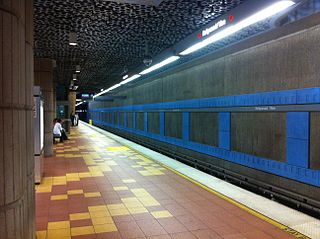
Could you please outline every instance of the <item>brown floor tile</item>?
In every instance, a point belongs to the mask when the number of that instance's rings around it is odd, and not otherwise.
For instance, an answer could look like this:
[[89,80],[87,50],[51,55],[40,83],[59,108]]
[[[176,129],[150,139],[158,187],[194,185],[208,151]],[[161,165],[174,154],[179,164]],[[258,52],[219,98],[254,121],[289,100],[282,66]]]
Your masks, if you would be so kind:
[[190,232],[179,232],[181,233],[170,234],[171,238],[176,239],[198,239]]
[[197,239],[219,239],[223,238],[216,233],[210,229],[205,229],[203,230],[198,230],[192,231],[193,235],[195,235]]
[[177,219],[173,218],[161,218],[163,219],[158,219],[158,220],[161,225],[169,234],[174,233],[176,233],[188,231],[186,227],[181,224]]
[[167,233],[159,223],[157,220],[153,219],[154,220],[140,220],[136,222],[140,228],[146,236],[153,236],[167,234]]

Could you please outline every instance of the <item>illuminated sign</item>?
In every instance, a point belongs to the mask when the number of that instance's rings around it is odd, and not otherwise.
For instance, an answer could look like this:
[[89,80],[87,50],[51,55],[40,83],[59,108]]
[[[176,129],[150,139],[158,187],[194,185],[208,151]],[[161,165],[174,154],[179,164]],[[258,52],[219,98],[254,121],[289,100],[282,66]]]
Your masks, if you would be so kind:
[[203,30],[202,33],[202,37],[206,36],[217,30],[222,27],[226,25],[227,23],[228,22],[224,19],[222,20],[221,20],[217,22],[211,27]]

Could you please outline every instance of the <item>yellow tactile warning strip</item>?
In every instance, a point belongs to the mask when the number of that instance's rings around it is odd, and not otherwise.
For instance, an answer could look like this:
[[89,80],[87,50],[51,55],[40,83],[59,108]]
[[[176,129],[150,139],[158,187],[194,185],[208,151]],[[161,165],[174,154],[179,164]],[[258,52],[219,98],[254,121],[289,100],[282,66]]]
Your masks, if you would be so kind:
[[224,238],[228,236],[235,238],[289,238],[282,231],[264,221],[257,223],[256,218],[240,208],[232,207],[233,204],[239,206],[226,198],[213,196],[204,189],[188,182],[191,180],[183,175],[177,175],[163,166],[125,146],[118,143],[92,130],[80,127],[73,129],[70,140],[56,146],[55,151],[55,157],[45,159],[45,176],[41,184],[37,188],[37,239],[96,238],[117,238],[121,239],[132,238],[209,238],[208,235],[215,235],[215,238]]

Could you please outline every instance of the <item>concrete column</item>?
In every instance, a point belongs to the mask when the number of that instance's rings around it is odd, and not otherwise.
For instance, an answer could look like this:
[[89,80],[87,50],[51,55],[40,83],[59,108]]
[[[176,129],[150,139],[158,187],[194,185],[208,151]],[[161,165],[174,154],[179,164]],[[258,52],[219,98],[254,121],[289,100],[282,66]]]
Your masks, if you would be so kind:
[[[74,91],[69,91],[69,97],[68,95],[69,103],[69,117],[71,113],[74,114],[75,114],[76,96],[76,92]],[[69,126],[70,126],[73,124],[70,122]],[[67,131],[70,132],[70,129]]]
[[73,111],[73,114],[75,114],[76,96],[76,92],[74,91],[70,91],[69,94],[69,116]]
[[54,93],[53,70],[53,61],[50,59],[40,58],[35,60],[35,66],[34,64],[35,71],[35,80],[34,84],[40,86],[44,100],[44,128],[45,133],[44,138],[44,156],[49,157],[53,155],[53,139],[52,135],[53,129],[53,120],[55,115],[54,100],[55,96]]
[[35,204],[34,181],[34,164],[33,111],[32,112],[33,104],[33,0],[13,0],[9,1],[0,1],[0,102],[0,214],[0,239],[31,239],[35,238]]

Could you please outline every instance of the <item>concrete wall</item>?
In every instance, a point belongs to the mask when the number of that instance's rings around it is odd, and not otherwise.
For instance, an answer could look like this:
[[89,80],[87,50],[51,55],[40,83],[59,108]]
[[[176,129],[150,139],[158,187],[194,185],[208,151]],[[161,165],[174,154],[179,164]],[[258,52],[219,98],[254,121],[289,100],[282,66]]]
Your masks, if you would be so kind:
[[[117,95],[128,96],[123,100],[116,100],[112,102],[98,102],[90,104],[90,108],[111,107],[117,106],[167,102],[182,100],[263,92],[315,87],[319,87],[320,68],[318,64],[320,53],[320,15],[318,14],[287,26],[282,27],[260,36],[255,37],[249,40],[227,48],[174,70],[162,74],[157,77],[139,85],[118,91]],[[237,113],[232,115],[232,149],[238,151],[279,161],[286,161],[285,129],[286,123],[284,113],[257,114],[249,113]],[[217,117],[209,114],[200,116],[195,114],[191,118],[190,136],[192,140],[211,145],[218,145],[218,126],[215,122]],[[312,168],[320,169],[320,148],[313,145],[319,145],[320,137],[320,118],[318,113],[312,113],[311,118],[311,132],[310,163]],[[182,113],[165,113],[165,135],[182,139]]]

